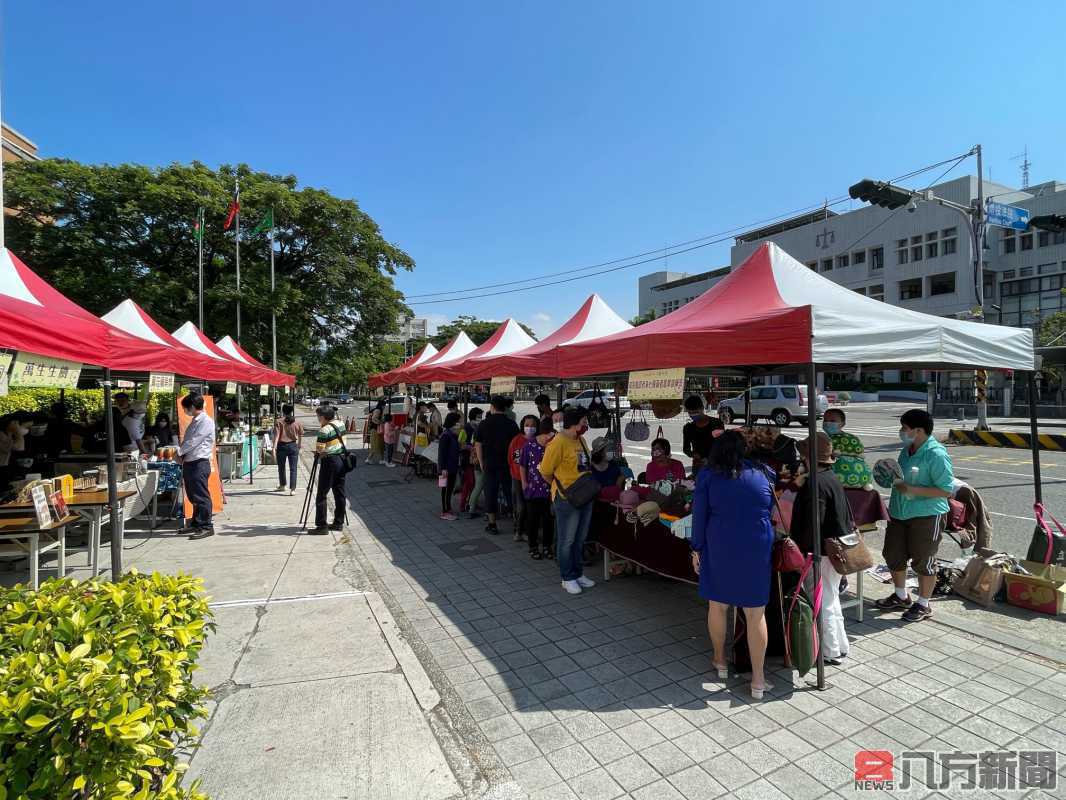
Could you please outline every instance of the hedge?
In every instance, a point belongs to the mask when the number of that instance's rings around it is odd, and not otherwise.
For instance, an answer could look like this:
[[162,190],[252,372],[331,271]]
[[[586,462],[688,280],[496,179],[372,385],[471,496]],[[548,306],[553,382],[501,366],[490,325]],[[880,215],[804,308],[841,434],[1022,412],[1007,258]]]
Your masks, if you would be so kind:
[[35,591],[19,586],[0,590],[0,800],[91,799],[133,798],[137,800],[207,800],[195,787],[183,788],[178,784],[186,766],[178,761],[179,750],[190,745],[198,732],[192,722],[207,714],[201,705],[208,691],[193,685],[192,674],[207,633],[214,629],[201,580],[184,575],[142,575],[132,571],[118,581],[53,579]]
[[[0,396],[0,416],[18,411],[40,412],[48,413],[52,405],[59,401],[59,389],[13,389],[5,396]],[[64,401],[68,409],[68,417],[76,422],[94,421],[102,418],[103,408],[103,389],[90,389],[86,390],[65,390]],[[157,411],[165,411],[173,417],[174,395],[169,393],[157,393],[148,395],[146,424],[153,424]]]

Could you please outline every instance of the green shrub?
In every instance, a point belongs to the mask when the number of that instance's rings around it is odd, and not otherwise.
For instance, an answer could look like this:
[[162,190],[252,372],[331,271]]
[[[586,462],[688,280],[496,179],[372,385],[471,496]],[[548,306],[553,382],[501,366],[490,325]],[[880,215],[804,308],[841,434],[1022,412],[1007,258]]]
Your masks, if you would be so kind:
[[[53,404],[59,401],[59,389],[36,388],[34,389],[13,389],[8,395],[0,397],[0,416],[18,411],[41,412],[48,412]],[[103,389],[77,389],[64,391],[64,401],[68,410],[68,417],[76,422],[95,422],[102,418],[103,408]],[[146,425],[153,424],[157,412],[163,411],[169,414],[174,422],[174,395],[170,393],[157,393],[148,395]]]
[[213,627],[201,580],[184,575],[142,575],[132,572],[116,582],[50,580],[36,592],[22,586],[0,590],[0,800],[104,799],[203,800],[195,786],[186,789],[177,785],[186,765],[178,762],[178,750],[189,745],[198,733],[192,722],[206,714],[201,704],[208,692],[194,685],[191,678],[206,635]]

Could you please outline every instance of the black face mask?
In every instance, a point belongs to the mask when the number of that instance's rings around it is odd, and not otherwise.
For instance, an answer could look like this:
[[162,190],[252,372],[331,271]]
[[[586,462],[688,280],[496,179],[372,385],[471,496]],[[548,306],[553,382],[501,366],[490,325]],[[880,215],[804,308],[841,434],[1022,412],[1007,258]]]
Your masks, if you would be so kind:
[[603,464],[606,460],[606,452],[598,452],[592,454],[592,461],[597,464]]

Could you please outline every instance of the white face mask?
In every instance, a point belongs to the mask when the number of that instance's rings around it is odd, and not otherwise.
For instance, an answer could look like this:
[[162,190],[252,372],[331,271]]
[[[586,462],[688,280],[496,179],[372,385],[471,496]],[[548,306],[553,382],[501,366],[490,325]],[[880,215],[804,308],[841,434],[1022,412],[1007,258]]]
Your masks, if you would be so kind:
[[524,432],[527,437],[532,438],[537,432],[537,428],[529,426],[524,428]]
[[561,432],[564,430],[564,426],[562,422],[558,421],[559,422],[553,422],[553,427],[556,432]]

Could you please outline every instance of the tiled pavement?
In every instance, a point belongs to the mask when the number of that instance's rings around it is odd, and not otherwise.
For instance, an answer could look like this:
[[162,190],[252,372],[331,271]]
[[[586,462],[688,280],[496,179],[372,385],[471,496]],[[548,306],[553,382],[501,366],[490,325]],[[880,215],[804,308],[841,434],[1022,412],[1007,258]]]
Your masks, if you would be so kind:
[[[820,692],[773,662],[774,698],[753,704],[742,678],[723,684],[707,674],[710,658],[702,605],[692,587],[652,576],[618,578],[571,598],[560,589],[555,562],[529,560],[524,545],[512,542],[507,522],[500,537],[488,537],[481,521],[441,522],[436,516],[439,494],[433,481],[402,481],[401,470],[362,466],[350,480],[352,543],[443,697],[446,711],[490,785],[516,781],[532,798],[597,800],[735,797],[756,800],[860,797],[1066,797],[1066,674],[1060,665],[930,622],[904,627],[895,615],[848,623],[853,646],[845,668],[828,668],[829,689]],[[910,789],[887,792],[854,788],[854,757],[857,750],[923,750],[984,752],[997,749],[1058,751],[1059,787],[1053,790],[989,791],[954,787],[935,792],[925,782],[924,768],[916,770]]]

